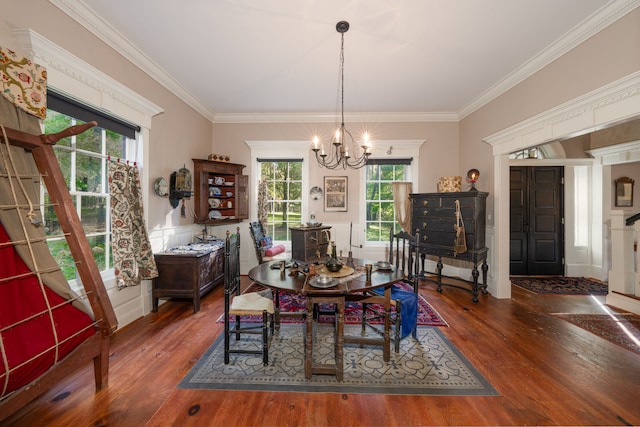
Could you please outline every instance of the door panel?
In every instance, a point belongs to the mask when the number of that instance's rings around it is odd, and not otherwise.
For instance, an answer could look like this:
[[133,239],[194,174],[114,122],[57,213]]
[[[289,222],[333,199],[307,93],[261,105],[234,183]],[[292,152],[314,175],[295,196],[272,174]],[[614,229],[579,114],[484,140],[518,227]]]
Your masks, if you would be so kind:
[[563,210],[562,187],[563,167],[526,167],[511,167],[510,181],[511,193],[511,258],[510,262],[511,274],[516,275],[562,275],[564,271],[563,262],[563,237],[564,232],[562,224]]
[[528,216],[527,211],[528,201],[526,196],[527,188],[527,172],[525,167],[510,167],[510,273],[513,275],[526,275],[527,269],[528,249]]

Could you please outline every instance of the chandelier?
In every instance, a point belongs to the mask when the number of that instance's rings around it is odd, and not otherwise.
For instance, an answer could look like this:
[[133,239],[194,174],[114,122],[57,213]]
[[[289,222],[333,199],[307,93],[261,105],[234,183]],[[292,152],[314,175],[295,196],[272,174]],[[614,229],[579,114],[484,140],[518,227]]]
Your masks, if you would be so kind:
[[371,153],[371,145],[367,132],[363,135],[361,143],[358,145],[350,132],[346,129],[344,121],[344,33],[348,31],[350,24],[346,21],[341,21],[336,24],[336,29],[341,35],[340,62],[340,80],[341,102],[341,125],[336,131],[333,141],[326,152],[323,144],[321,144],[318,136],[314,136],[312,149],[319,165],[329,169],[346,168],[358,169],[365,165]]

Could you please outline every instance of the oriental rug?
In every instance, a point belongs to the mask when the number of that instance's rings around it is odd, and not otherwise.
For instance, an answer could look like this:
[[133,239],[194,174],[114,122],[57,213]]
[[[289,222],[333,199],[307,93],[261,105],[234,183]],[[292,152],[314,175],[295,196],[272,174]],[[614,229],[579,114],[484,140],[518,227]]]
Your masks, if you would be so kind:
[[[499,394],[458,350],[453,344],[444,337],[437,327],[418,327],[418,340],[408,337],[402,340],[399,353],[391,352],[391,362],[384,362],[381,347],[346,344],[344,348],[344,381],[337,381],[334,375],[313,375],[309,381],[304,377],[304,343],[305,327],[301,325],[282,325],[279,333],[275,334],[269,350],[269,366],[263,367],[261,355],[232,354],[228,365],[223,364],[224,338],[220,336],[179,384],[178,388],[214,390],[241,390],[279,392],[306,392],[417,395],[478,396],[494,396]],[[334,327],[324,324],[315,324],[314,363],[334,364]],[[254,348],[262,343],[260,336],[245,336],[239,341],[231,344]],[[360,327],[345,325],[345,335],[360,334]]]
[[636,353],[640,355],[640,316],[630,313],[594,314],[557,313],[556,316],[577,326],[602,338]]
[[[448,326],[447,322],[440,315],[427,301],[422,295],[419,295],[418,304],[417,322],[418,326]],[[286,293],[281,292],[279,297],[281,310],[283,312],[301,312],[306,310],[305,301],[305,296],[301,294]],[[345,324],[360,324],[361,320],[361,305],[356,303],[347,302],[345,308],[344,316],[345,320]],[[330,312],[329,308],[321,305],[318,321],[321,323],[334,323],[334,316],[326,313]],[[304,323],[303,318],[287,317],[281,318],[281,324],[291,323],[300,324]],[[259,291],[265,288],[253,282],[244,292],[250,292]],[[245,321],[259,323],[261,317],[243,316],[240,321]],[[224,314],[223,314],[215,321],[222,324]],[[409,285],[403,284],[397,284],[406,289],[410,289]]]
[[608,286],[606,282],[602,282],[594,279],[579,277],[551,276],[543,277],[511,277],[510,279],[512,284],[519,287],[538,294],[575,295],[607,295],[608,291]]

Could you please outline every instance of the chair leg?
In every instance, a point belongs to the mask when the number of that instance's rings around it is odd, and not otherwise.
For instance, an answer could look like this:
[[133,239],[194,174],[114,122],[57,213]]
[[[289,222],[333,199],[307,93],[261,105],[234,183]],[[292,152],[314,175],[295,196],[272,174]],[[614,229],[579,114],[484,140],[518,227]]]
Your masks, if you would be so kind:
[[224,329],[224,362],[225,364],[229,364],[230,334],[230,327],[228,317],[225,321]]
[[235,330],[236,340],[240,340],[241,338],[240,330],[241,326],[240,317],[238,314],[236,317],[235,326]]
[[366,333],[366,316],[368,303],[362,303],[362,307],[361,326],[361,335],[363,335],[363,337]]
[[263,365],[266,366],[268,365],[268,334],[269,330],[268,319],[268,314],[265,310],[263,313],[263,331],[262,335],[263,341]]
[[395,322],[394,345],[394,349],[396,353],[399,353],[400,342],[401,338],[401,306],[400,301],[397,301],[396,304]]

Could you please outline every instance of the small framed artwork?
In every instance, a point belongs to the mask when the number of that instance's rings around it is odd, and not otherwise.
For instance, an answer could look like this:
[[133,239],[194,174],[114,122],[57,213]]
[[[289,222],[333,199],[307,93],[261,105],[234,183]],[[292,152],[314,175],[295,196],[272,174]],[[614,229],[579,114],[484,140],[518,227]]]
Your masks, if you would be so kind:
[[346,176],[338,177],[330,176],[332,177],[324,176],[324,210],[328,212],[332,212],[347,211],[348,189]]
[[629,207],[633,206],[633,192],[634,180],[630,178],[626,177],[621,177],[615,181],[615,207]]

